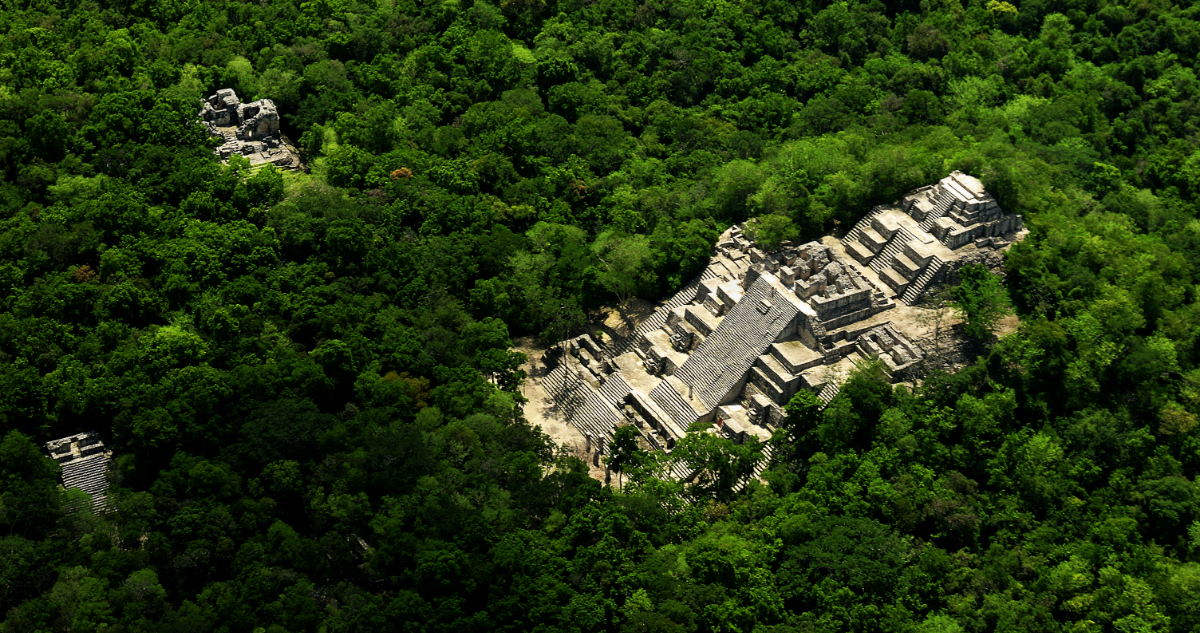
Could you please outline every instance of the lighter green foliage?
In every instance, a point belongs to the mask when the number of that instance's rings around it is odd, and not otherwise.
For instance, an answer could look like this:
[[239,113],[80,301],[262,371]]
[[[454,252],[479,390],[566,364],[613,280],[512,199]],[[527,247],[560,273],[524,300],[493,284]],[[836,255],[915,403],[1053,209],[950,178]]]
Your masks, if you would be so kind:
[[799,236],[799,231],[788,217],[775,214],[758,217],[747,224],[747,235],[764,251],[771,252],[777,249],[783,241],[794,240]]
[[1157,78],[1148,82],[1144,88],[1145,93],[1152,98],[1163,98],[1175,100],[1183,93],[1194,93],[1197,88],[1197,79],[1194,71],[1189,67],[1176,64]]
[[591,249],[599,263],[598,267],[600,271],[598,279],[602,286],[614,294],[624,309],[640,289],[654,280],[651,264],[652,253],[648,237],[644,235],[631,235],[610,231],[599,234]]
[[529,49],[516,43],[512,43],[512,54],[518,61],[524,64],[533,64],[537,62],[536,58]]
[[1010,123],[1013,128],[1017,130],[1026,129],[1029,124],[1030,114],[1033,109],[1050,104],[1048,99],[1025,94],[1019,94],[997,109]]
[[917,630],[921,633],[962,633],[966,630],[953,618],[946,615],[936,615],[931,613],[919,626]]
[[1122,350],[1122,345],[1106,338],[1108,330],[1092,313],[1085,313],[1066,322],[1066,328],[1078,343],[1080,351],[1079,356],[1071,362],[1066,371],[1067,384],[1082,394],[1095,394],[1099,388],[1099,374],[1108,368],[1118,357]]
[[71,205],[83,200],[97,197],[100,193],[107,177],[102,175],[91,177],[75,175],[59,174],[56,184],[48,186],[48,193],[55,202],[66,205]]
[[241,87],[242,91],[249,94],[238,95],[245,101],[250,101],[257,98],[258,90],[257,74],[255,72],[252,63],[244,57],[240,56],[236,56],[226,64],[226,68],[236,77]]
[[849,168],[853,165],[853,157],[850,153],[850,146],[842,135],[835,135],[795,141],[782,146],[773,161],[779,166],[779,170],[812,190],[821,185],[825,177]]
[[1002,99],[1003,78],[995,75],[987,78],[972,75],[958,79],[950,80],[950,90],[958,108],[983,107],[991,107],[997,105]]

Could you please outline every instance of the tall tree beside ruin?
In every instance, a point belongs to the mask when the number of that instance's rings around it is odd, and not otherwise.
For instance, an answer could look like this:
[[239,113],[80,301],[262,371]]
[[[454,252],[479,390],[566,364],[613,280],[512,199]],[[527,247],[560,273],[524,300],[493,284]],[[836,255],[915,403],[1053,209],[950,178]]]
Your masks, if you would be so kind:
[[616,428],[609,454],[604,459],[607,466],[618,475],[618,488],[622,488],[622,475],[630,466],[639,462],[644,456],[644,451],[639,447],[638,439],[640,435],[636,427],[627,424]]
[[820,422],[821,411],[823,404],[816,394],[807,389],[801,388],[792,397],[784,409],[787,414],[773,434],[771,441],[774,448],[773,457],[776,462],[787,467],[794,467],[803,461],[808,455],[802,442],[802,438],[817,427]]
[[674,463],[678,470],[689,473],[687,489],[691,495],[725,501],[731,500],[739,482],[745,482],[753,473],[755,467],[762,458],[765,444],[755,441],[739,444],[712,431],[712,423],[696,422],[688,429],[688,433],[680,439],[671,453],[667,456],[667,460]]
[[919,305],[922,310],[916,317],[918,323],[930,331],[930,335],[932,339],[934,348],[934,355],[940,355],[941,350],[940,343],[943,330],[946,326],[950,311],[950,288],[946,286],[940,286],[936,290],[928,291],[922,296]]
[[990,338],[1004,316],[1012,312],[1011,302],[1000,278],[980,264],[971,264],[961,268],[959,272],[961,283],[950,291],[953,308],[964,318],[964,329],[969,336],[979,339]]
[[799,231],[791,219],[786,216],[778,214],[769,214],[747,223],[747,234],[754,240],[755,244],[767,252],[771,252],[777,249],[784,241],[796,239],[799,235]]
[[597,279],[602,286],[616,296],[623,312],[628,311],[629,303],[641,289],[653,283],[656,276],[651,268],[652,252],[648,236],[642,235],[631,235],[610,231],[599,235],[592,247],[597,260]]

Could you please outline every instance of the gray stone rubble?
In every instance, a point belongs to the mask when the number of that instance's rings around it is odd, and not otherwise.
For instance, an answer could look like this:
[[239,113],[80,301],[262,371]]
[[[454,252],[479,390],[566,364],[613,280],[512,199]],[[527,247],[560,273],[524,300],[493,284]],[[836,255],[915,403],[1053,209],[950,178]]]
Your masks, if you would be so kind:
[[234,154],[245,156],[253,167],[270,163],[284,169],[299,169],[303,168],[297,148],[280,132],[280,116],[273,100],[263,99],[243,104],[232,89],[222,89],[203,101],[199,116],[212,137],[221,137],[225,142],[213,151],[225,162]]
[[748,238],[742,225],[722,233],[706,271],[644,321],[630,336],[599,344],[587,334],[558,343],[545,353],[547,391],[560,406],[565,419],[600,447],[619,425],[634,424],[648,449],[670,451],[695,421],[715,422],[711,430],[739,442],[768,439],[784,416],[783,407],[799,389],[809,389],[826,405],[837,394],[841,379],[858,363],[871,358],[881,361],[895,381],[903,380],[924,355],[884,314],[901,302],[909,306],[956,271],[960,261],[976,260],[979,251],[1003,247],[1022,234],[1021,216],[1005,214],[977,179],[956,171],[936,184],[913,191],[895,205],[876,207],[840,241],[851,261],[820,241],[797,245],[786,242],[772,253],[763,252]]

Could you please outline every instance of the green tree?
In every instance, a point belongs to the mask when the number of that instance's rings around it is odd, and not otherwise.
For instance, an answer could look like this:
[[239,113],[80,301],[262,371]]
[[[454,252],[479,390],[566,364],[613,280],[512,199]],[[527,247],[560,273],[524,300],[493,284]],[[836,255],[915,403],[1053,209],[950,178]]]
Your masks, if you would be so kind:
[[980,264],[970,264],[959,269],[960,283],[950,291],[953,308],[964,318],[964,328],[967,334],[978,339],[990,338],[1004,316],[1011,312],[1011,302],[1000,278]]
[[790,218],[782,215],[772,214],[754,219],[747,223],[747,235],[760,247],[765,251],[770,252],[778,249],[782,242],[796,239],[799,235],[799,231]]
[[639,441],[640,434],[636,427],[627,424],[617,427],[608,452],[604,459],[605,463],[610,469],[618,474],[618,488],[622,488],[622,475],[630,466],[640,463],[645,457],[645,453],[640,446]]
[[779,426],[772,434],[773,457],[777,462],[788,465],[799,465],[806,457],[802,441],[805,435],[815,430],[820,422],[823,404],[816,394],[809,390],[801,388],[795,393],[784,408],[786,415]]
[[598,262],[598,282],[617,297],[622,312],[626,312],[632,299],[656,280],[652,265],[652,254],[649,238],[644,235],[631,235],[608,231],[599,235],[591,248]]
[[728,501],[733,495],[736,487],[749,479],[762,456],[764,444],[755,440],[739,443],[717,434],[710,423],[696,422],[689,428],[687,434],[677,442],[669,457],[669,461],[678,469],[689,474],[685,479],[689,493],[698,497],[712,498],[719,501]]
[[14,430],[7,433],[0,442],[0,525],[4,525],[10,534],[24,535],[30,538],[39,538],[51,530],[59,514],[61,501],[58,486],[59,467],[40,450],[28,436]]

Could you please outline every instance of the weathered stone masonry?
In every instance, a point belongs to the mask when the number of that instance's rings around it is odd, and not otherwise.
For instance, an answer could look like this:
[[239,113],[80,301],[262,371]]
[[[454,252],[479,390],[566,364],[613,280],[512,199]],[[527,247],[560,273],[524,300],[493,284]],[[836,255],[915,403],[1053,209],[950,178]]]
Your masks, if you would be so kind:
[[547,391],[562,404],[565,418],[599,446],[621,424],[635,424],[647,448],[669,451],[695,421],[720,422],[714,430],[738,441],[765,440],[784,416],[783,407],[799,389],[810,389],[826,404],[837,392],[840,379],[855,363],[872,357],[881,361],[899,381],[923,354],[886,316],[900,302],[911,306],[963,259],[975,256],[979,250],[1002,247],[1022,230],[1021,217],[1005,214],[976,178],[956,171],[938,183],[909,193],[898,204],[875,207],[840,242],[849,259],[820,241],[796,245],[787,242],[770,254],[755,247],[740,225],[724,232],[704,273],[656,311],[630,336],[600,345],[587,334],[562,342],[547,352]]
[[224,143],[214,151],[224,162],[236,153],[248,158],[252,167],[269,163],[285,169],[298,169],[302,167],[297,150],[280,130],[280,116],[273,101],[269,99],[263,99],[243,104],[232,89],[220,89],[201,103],[200,117],[211,136],[223,138]]

